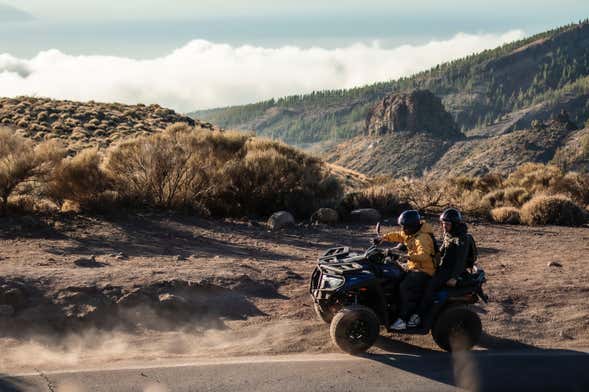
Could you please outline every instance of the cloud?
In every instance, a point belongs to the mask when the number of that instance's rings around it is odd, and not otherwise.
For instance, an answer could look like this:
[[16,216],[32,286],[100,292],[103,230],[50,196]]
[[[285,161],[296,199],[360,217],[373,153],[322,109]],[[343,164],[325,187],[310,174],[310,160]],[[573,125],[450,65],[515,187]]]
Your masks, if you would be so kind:
[[18,22],[32,20],[33,16],[26,12],[17,8],[8,5],[0,4],[0,22]]
[[110,101],[129,103],[158,103],[181,111],[254,102],[263,99],[324,89],[347,88],[406,76],[444,62],[521,38],[525,35],[520,29],[502,34],[484,34],[472,35],[460,33],[447,40],[433,41],[423,45],[405,45],[394,48],[384,48],[377,42],[370,45],[360,43],[341,48],[331,49],[288,46],[277,48],[265,48],[245,45],[239,47],[200,40],[195,40],[163,57],[145,60],[108,56],[72,56],[54,49],[41,52],[31,59],[22,59],[6,54],[0,54],[0,93],[6,96],[33,95],[60,99]]

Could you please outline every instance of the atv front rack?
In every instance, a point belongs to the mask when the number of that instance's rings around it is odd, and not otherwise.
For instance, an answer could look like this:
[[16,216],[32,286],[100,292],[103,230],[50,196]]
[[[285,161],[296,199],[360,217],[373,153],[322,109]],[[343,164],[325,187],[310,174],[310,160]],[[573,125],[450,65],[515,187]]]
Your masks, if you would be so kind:
[[322,262],[329,262],[344,258],[350,254],[350,248],[348,247],[338,247],[336,248],[331,248],[326,251],[323,256],[322,256],[317,260],[321,263]]

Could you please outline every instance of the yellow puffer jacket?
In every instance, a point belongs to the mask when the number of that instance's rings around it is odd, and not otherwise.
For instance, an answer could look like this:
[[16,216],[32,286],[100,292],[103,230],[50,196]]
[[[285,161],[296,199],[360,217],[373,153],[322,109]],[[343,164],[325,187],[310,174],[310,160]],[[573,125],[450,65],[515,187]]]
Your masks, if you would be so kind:
[[435,270],[433,259],[435,254],[435,250],[432,237],[433,231],[432,227],[426,222],[422,220],[422,225],[419,231],[412,235],[407,235],[402,231],[396,231],[385,234],[382,238],[384,241],[393,242],[399,242],[403,243],[407,246],[409,259],[407,265],[408,269],[424,272],[431,276],[434,274]]

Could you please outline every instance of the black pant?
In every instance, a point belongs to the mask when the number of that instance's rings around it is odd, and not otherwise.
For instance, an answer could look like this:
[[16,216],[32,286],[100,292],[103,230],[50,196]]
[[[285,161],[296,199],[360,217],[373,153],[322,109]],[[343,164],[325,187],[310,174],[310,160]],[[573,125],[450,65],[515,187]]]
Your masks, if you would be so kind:
[[399,317],[404,320],[407,320],[415,311],[418,305],[423,292],[426,285],[430,279],[429,275],[423,272],[417,271],[408,271],[400,284],[400,308]]
[[435,274],[429,281],[426,287],[423,295],[419,304],[418,310],[417,312],[422,319],[424,319],[433,303],[433,299],[435,292],[442,288],[449,279],[448,274]]

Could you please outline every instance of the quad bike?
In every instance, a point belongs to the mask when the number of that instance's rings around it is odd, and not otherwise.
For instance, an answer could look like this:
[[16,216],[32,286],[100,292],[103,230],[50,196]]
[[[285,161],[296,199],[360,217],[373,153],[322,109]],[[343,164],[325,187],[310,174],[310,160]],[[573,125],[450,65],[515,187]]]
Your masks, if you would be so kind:
[[[381,325],[386,327],[389,332],[424,335],[430,333],[438,346],[447,351],[471,348],[478,343],[482,332],[482,324],[477,312],[485,312],[475,304],[481,300],[486,303],[488,299],[481,288],[486,281],[485,272],[474,265],[470,272],[464,272],[455,288],[445,287],[436,293],[433,305],[420,326],[400,331],[393,331],[388,328],[398,315],[399,307],[399,285],[405,273],[398,261],[404,254],[398,249],[383,250],[374,245],[362,253],[352,253],[348,247],[330,248],[319,260],[310,280],[310,293],[313,299],[316,313],[325,322],[330,324],[330,335],[335,344],[342,350],[351,354],[359,354],[370,348],[378,338]],[[377,233],[380,233],[380,225],[377,225]]]

